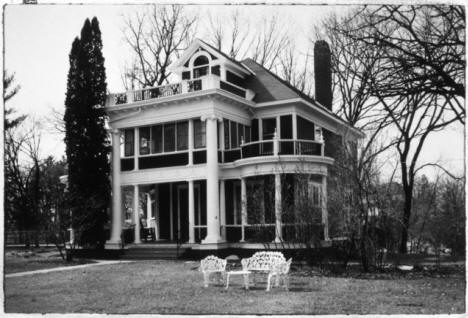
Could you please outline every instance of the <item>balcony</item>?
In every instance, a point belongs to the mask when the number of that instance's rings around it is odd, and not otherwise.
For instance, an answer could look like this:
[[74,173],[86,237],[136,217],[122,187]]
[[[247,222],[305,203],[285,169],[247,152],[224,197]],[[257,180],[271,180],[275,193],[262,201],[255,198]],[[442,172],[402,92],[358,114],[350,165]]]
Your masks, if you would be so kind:
[[127,104],[147,100],[154,100],[166,97],[187,94],[198,91],[214,89],[220,89],[249,100],[253,99],[253,92],[223,80],[219,76],[211,75],[207,75],[193,80],[185,80],[178,83],[169,84],[156,87],[147,88],[139,90],[128,91],[124,93],[113,93],[107,95],[106,104],[107,107],[111,106]]

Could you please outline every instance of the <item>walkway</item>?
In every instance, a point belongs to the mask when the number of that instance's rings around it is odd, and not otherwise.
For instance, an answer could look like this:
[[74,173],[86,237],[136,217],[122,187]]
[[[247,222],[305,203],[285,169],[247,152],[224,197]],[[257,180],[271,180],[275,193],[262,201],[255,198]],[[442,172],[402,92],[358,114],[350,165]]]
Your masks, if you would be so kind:
[[89,267],[93,266],[106,265],[117,264],[130,263],[133,261],[96,261],[96,263],[94,263],[72,266],[65,266],[46,269],[31,271],[14,273],[5,275],[6,278],[13,277],[18,277],[30,275],[60,271],[72,270]]

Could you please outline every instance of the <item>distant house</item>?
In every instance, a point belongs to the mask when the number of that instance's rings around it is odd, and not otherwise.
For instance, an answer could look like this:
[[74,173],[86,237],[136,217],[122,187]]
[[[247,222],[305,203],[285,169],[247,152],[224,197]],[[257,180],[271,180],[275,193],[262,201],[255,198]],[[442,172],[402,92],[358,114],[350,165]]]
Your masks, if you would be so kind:
[[[105,248],[119,248],[123,226],[133,223],[134,243],[142,242],[141,227],[154,227],[156,241],[177,241],[193,248],[216,249],[247,246],[254,241],[250,229],[259,222],[274,233],[272,240],[277,242],[285,240],[284,231],[294,220],[286,222],[282,217],[283,202],[287,196],[294,204],[297,182],[296,175],[307,176],[308,197],[321,211],[318,222],[322,224],[322,240],[329,240],[326,196],[328,169],[334,162],[332,140],[355,139],[363,137],[361,132],[349,126],[331,112],[331,105],[323,105],[302,93],[251,59],[235,61],[201,40],[195,40],[172,66],[172,71],[181,81],[166,85],[108,95],[106,108],[112,133],[112,213],[111,236]],[[270,192],[254,190],[259,185],[274,190]],[[255,191],[256,197],[248,200]]]

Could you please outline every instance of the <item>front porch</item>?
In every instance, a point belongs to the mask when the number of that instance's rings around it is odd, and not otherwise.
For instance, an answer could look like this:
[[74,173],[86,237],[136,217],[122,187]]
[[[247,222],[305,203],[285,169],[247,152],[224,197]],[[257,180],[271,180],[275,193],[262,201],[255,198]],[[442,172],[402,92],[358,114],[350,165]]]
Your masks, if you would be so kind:
[[285,174],[272,174],[236,179],[224,179],[219,181],[219,207],[218,211],[219,226],[216,230],[221,238],[220,242],[212,243],[203,242],[208,233],[207,216],[207,201],[211,197],[207,193],[206,180],[195,180],[165,183],[128,186],[122,187],[122,237],[125,244],[145,244],[172,245],[198,249],[211,248],[228,248],[242,246],[262,249],[267,244],[274,248],[278,245],[285,249],[288,245],[297,247],[300,243],[324,241],[328,239],[326,206],[324,192],[324,176],[317,175]]

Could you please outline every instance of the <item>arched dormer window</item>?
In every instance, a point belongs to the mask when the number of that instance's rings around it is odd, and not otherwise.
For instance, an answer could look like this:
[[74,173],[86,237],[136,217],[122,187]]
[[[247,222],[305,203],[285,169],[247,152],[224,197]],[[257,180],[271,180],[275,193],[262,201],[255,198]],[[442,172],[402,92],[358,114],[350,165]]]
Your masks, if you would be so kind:
[[206,54],[201,54],[194,59],[192,64],[193,68],[193,77],[191,78],[195,79],[209,74],[209,70],[210,60],[209,56],[205,55]]
[[198,57],[197,57],[194,62],[194,67],[207,65],[209,64],[209,60],[207,56],[203,55],[202,55]]

